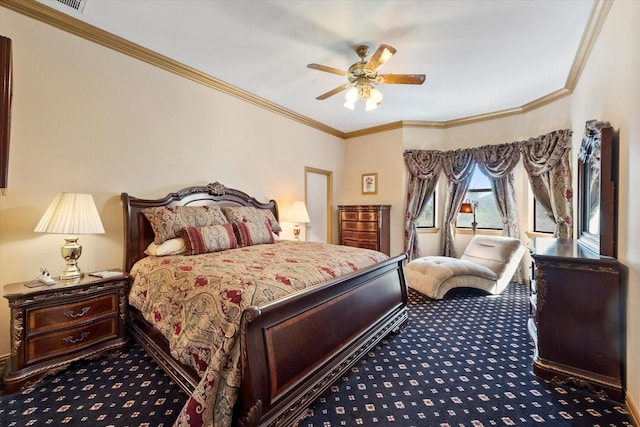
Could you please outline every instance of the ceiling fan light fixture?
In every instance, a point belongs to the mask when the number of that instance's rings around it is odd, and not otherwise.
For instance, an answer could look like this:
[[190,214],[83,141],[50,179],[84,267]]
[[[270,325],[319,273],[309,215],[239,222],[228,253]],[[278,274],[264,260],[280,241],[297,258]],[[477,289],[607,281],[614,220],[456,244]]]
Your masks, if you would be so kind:
[[345,97],[348,102],[355,103],[358,99],[359,95],[358,90],[358,88],[354,86],[349,89],[346,93]]
[[366,101],[365,108],[366,111],[370,111],[376,109],[382,101],[383,97],[382,93],[368,82],[357,81],[356,85],[350,88],[345,95],[345,100],[344,107],[354,111],[355,107],[355,103],[360,99],[364,99]]
[[379,104],[376,103],[370,98],[366,100],[365,109],[367,111],[371,111],[377,108]]
[[377,104],[380,104],[383,98],[383,97],[382,93],[377,89],[378,88],[372,87],[370,91],[370,99]]
[[315,98],[319,100],[323,100],[347,89],[345,107],[354,110],[357,99],[365,99],[367,112],[378,107],[383,98],[382,93],[371,83],[382,84],[406,84],[419,85],[424,83],[425,74],[378,74],[381,67],[396,53],[396,49],[386,44],[381,44],[368,62],[365,58],[370,50],[367,45],[361,45],[356,48],[356,52],[361,59],[349,67],[348,71],[343,71],[335,68],[313,63],[307,65],[308,68],[340,75],[347,78],[348,82]]

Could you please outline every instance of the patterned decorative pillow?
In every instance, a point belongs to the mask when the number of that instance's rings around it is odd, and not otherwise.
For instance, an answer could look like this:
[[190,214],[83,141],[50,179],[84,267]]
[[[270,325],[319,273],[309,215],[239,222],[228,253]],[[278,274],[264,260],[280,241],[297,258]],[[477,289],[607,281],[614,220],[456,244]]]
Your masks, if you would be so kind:
[[178,207],[161,207],[147,208],[142,211],[150,223],[155,234],[154,243],[160,244],[169,239],[181,236],[181,230],[186,227],[199,227],[211,225],[220,225],[229,223],[219,207],[215,206],[180,206]]
[[267,223],[237,222],[233,223],[233,227],[239,247],[263,244],[268,244],[275,243],[272,231]]
[[225,224],[221,225],[216,225],[200,227],[186,227],[182,229],[182,235],[185,242],[186,250],[186,255],[194,255],[232,249],[238,247],[237,241],[231,224]]
[[272,231],[277,232],[283,231],[271,210],[267,209],[260,209],[253,207],[241,206],[243,207],[223,207],[222,209],[226,217],[230,223],[268,223]]

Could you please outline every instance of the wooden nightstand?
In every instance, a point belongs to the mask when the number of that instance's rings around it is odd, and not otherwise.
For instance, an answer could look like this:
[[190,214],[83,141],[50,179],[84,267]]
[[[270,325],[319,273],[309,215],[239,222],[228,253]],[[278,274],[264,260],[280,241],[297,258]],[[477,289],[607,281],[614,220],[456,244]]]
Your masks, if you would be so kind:
[[129,276],[125,274],[104,278],[94,277],[87,274],[81,279],[61,282],[57,284],[31,288],[25,285],[31,282],[14,283],[4,286],[4,297],[8,300],[11,311],[11,355],[6,365],[3,380],[3,392],[13,393],[40,380],[45,376],[60,371],[75,361],[120,352],[128,343],[126,332],[126,294],[128,287]]

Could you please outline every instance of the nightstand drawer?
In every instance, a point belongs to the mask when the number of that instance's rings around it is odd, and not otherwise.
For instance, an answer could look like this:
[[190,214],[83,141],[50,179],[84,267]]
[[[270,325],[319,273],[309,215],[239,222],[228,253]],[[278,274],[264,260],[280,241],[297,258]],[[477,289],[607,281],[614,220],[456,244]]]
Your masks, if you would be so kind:
[[27,330],[30,334],[37,333],[53,329],[58,330],[65,327],[117,312],[117,295],[113,293],[98,297],[74,302],[67,304],[29,310],[27,314]]
[[114,315],[114,317],[103,319],[90,324],[73,328],[61,330],[27,339],[27,346],[26,363],[33,363],[41,360],[74,352],[83,347],[89,346],[103,340],[112,339],[117,337],[117,319]]
[[377,228],[377,222],[350,222],[346,221],[342,223],[342,229],[344,230],[367,231],[376,232]]

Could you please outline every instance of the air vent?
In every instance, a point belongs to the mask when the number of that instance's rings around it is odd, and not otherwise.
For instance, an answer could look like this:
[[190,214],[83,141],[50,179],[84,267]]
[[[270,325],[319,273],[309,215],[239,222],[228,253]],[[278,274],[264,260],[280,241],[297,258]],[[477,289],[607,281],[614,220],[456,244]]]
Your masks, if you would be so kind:
[[87,0],[56,0],[60,3],[72,8],[80,13],[82,13],[85,6]]

